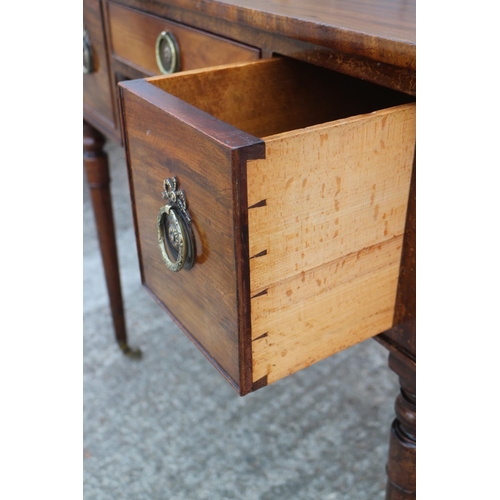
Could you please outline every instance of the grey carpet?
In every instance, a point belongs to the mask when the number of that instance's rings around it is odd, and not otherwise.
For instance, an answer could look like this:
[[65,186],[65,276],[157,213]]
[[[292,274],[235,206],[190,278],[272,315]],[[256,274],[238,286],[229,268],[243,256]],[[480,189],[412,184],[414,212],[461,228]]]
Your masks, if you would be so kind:
[[112,188],[123,289],[130,343],[143,349],[144,357],[138,362],[123,357],[114,343],[109,309],[88,190],[84,189],[84,499],[92,500],[383,500],[389,427],[393,417],[393,403],[398,391],[396,376],[387,368],[387,351],[372,339],[364,342],[257,392],[241,398],[165,314],[141,286],[139,275],[123,150],[112,143],[107,147],[111,161]]

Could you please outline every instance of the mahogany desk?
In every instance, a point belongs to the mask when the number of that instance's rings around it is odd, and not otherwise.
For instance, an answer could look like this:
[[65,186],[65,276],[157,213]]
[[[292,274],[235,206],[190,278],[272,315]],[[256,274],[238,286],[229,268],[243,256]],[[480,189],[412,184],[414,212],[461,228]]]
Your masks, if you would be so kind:
[[[368,83],[366,88],[384,88],[402,102],[413,101],[416,94],[415,2],[399,0],[316,0],[308,2],[276,0],[272,1],[228,0],[215,1],[201,0],[84,0],[84,163],[91,192],[110,301],[116,338],[123,352],[132,356],[136,353],[127,343],[110,196],[107,158],[103,148],[106,138],[121,142],[123,124],[119,104],[118,83],[160,74],[160,65],[164,73],[215,67],[223,64],[248,63],[251,69],[254,61],[280,56],[307,63],[304,67],[321,67]],[[396,401],[396,418],[392,425],[388,467],[387,499],[415,499],[416,413],[415,266],[415,164],[413,160],[408,200],[399,269],[396,281],[391,328],[370,333],[389,350],[389,366],[400,378],[401,392]],[[264,386],[266,381],[248,388],[254,390]],[[280,66],[272,62],[260,68]]]

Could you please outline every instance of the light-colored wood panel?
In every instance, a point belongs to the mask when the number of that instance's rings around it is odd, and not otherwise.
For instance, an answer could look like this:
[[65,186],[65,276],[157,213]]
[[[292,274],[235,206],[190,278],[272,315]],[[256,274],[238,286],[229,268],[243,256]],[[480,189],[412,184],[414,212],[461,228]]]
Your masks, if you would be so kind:
[[250,206],[266,200],[266,206],[249,210],[249,252],[251,257],[266,251],[266,255],[251,259],[251,295],[259,293],[272,283],[391,238],[403,233],[415,141],[415,106],[411,104],[266,138],[266,159],[248,162],[248,201]]
[[[288,317],[301,319],[302,312],[315,309],[319,306],[318,313],[312,321],[303,323],[307,328],[325,319],[325,314],[321,309],[342,286],[350,287],[355,283],[363,283],[374,274],[385,272],[385,268],[392,267],[398,269],[402,245],[402,234],[385,242],[366,248],[325,264],[307,272],[304,271],[287,279],[271,284],[265,294],[257,296],[251,300],[252,312],[252,339],[256,339],[264,334],[281,328],[285,318],[287,326],[294,321],[288,321]],[[360,286],[354,291],[360,299],[365,295],[369,295],[373,292]],[[327,324],[337,323],[336,317],[328,315]],[[343,300],[327,307],[337,307],[341,309],[345,301]]]
[[248,162],[248,197],[249,207],[249,234],[253,375],[254,382],[266,376],[270,383],[380,332],[392,326],[404,228],[415,142],[415,106],[410,104],[266,138],[266,159]]
[[[381,251],[373,249],[356,262],[356,256],[344,267],[355,276],[337,285],[330,284],[329,280],[335,281],[336,263],[330,263],[304,275],[304,280],[296,277],[268,288],[268,294],[252,299],[252,314],[255,303],[260,302],[257,313],[261,316],[256,318],[257,338],[253,343],[253,378],[255,382],[266,375],[269,384],[391,327],[393,318],[402,242],[402,236],[394,239]],[[258,339],[258,334],[264,329],[268,335]],[[345,270],[338,269],[337,274]],[[372,254],[376,255],[375,261]]]

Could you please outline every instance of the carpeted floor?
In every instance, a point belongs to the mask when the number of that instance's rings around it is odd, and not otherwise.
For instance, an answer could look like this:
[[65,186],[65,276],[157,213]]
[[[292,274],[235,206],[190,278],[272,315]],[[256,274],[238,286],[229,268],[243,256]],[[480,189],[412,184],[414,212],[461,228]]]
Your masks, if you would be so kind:
[[140,285],[123,149],[111,143],[108,147],[111,163],[112,189],[123,289],[130,343],[141,348],[145,356],[139,362],[123,357],[115,345],[102,268],[88,190],[84,189],[84,500],[383,500],[385,486],[385,469],[390,424],[393,418],[393,403],[398,391],[397,377],[387,368],[387,353],[377,342],[370,340],[349,349],[257,392],[241,398],[165,314]]

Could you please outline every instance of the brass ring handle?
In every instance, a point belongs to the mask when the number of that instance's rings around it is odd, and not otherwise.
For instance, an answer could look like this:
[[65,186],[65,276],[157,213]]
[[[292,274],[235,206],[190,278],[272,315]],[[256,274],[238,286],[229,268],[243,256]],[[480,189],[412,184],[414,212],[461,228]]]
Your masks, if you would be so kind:
[[83,32],[83,74],[89,74],[95,72],[95,67],[93,53],[91,44],[89,36],[87,31],[84,27]]
[[156,41],[155,50],[157,64],[162,74],[171,74],[180,71],[180,53],[179,46],[175,37],[170,31],[162,31],[158,36]]
[[177,180],[175,176],[164,181],[164,186],[163,197],[168,200],[168,203],[160,209],[157,218],[157,233],[160,250],[164,262],[167,268],[173,272],[177,272],[183,269],[187,270],[193,267],[195,258],[195,242],[191,226],[192,220],[187,210],[187,204],[185,195],[183,190],[177,190]]

